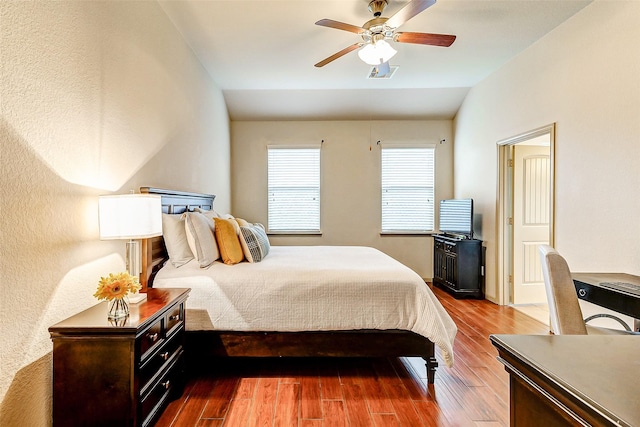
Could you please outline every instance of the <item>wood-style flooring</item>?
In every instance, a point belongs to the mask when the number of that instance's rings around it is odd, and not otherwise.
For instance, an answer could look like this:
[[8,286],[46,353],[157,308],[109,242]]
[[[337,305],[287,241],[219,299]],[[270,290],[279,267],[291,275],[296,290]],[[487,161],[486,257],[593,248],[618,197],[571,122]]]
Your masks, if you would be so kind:
[[490,334],[548,334],[548,327],[509,307],[499,306],[485,300],[456,300],[435,287],[434,292],[457,324],[458,330],[454,347],[455,363],[452,368],[446,367],[436,346],[439,364],[434,385],[427,386],[425,366],[421,358],[293,359],[231,359],[213,362],[210,372],[204,372],[190,379],[181,398],[171,402],[157,423],[156,427],[255,426],[317,427],[344,426],[507,426],[509,422],[509,399],[508,376],[502,364],[496,360],[497,352],[488,339]]

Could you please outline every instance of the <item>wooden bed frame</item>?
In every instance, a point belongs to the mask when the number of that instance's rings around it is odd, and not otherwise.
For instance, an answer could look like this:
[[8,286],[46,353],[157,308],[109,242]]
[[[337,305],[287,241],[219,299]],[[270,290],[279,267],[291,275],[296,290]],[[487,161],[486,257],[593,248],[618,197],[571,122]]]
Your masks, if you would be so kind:
[[[197,362],[207,363],[207,358],[211,356],[244,357],[392,357],[413,356],[422,357],[426,363],[428,383],[433,384],[438,363],[435,357],[435,347],[433,342],[415,332],[400,330],[359,330],[355,331],[264,332],[212,331],[187,331],[186,345],[190,355],[199,355]],[[147,187],[140,187],[141,193],[161,195],[163,213],[178,214],[197,209],[212,210],[215,196],[211,195],[176,191]],[[143,291],[152,286],[154,277],[168,259],[162,236],[142,240],[142,275],[141,280]]]

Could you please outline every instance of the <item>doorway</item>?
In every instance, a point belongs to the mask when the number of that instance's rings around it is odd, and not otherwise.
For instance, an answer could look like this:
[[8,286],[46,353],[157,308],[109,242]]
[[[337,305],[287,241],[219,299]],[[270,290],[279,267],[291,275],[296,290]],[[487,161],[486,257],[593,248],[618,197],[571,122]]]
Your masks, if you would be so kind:
[[497,219],[498,223],[498,247],[497,266],[500,304],[511,304],[516,305],[546,303],[546,297],[537,247],[542,244],[554,245],[554,181],[555,123],[498,142],[498,152],[499,178]]

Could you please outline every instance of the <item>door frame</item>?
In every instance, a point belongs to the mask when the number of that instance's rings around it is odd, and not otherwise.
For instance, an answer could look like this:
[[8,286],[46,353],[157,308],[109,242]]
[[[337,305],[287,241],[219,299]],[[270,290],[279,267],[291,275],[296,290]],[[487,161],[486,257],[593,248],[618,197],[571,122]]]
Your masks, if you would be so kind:
[[513,175],[509,169],[509,162],[511,151],[514,145],[548,134],[550,142],[549,148],[550,162],[550,202],[549,225],[549,245],[554,246],[555,240],[555,123],[535,129],[497,142],[498,168],[498,180],[496,216],[497,245],[496,268],[498,284],[498,302],[501,306],[510,304],[511,294],[511,285],[509,278],[511,271],[513,255],[513,241],[512,228],[508,221],[512,214],[513,196]]

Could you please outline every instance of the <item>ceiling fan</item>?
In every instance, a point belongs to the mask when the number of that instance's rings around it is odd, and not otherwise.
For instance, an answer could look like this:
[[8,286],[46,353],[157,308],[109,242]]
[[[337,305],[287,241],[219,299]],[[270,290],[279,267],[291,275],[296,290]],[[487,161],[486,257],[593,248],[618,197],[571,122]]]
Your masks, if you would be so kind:
[[369,9],[373,14],[374,18],[366,22],[360,27],[329,19],[321,19],[314,24],[358,34],[362,38],[361,42],[355,43],[317,63],[314,67],[321,67],[359,48],[358,56],[367,64],[377,66],[382,69],[389,70],[388,60],[397,52],[386,40],[390,40],[396,42],[448,47],[455,41],[456,35],[451,35],[411,32],[400,32],[395,30],[413,17],[434,4],[437,0],[413,0],[389,18],[381,16],[384,9],[388,5],[388,0],[370,0]]

